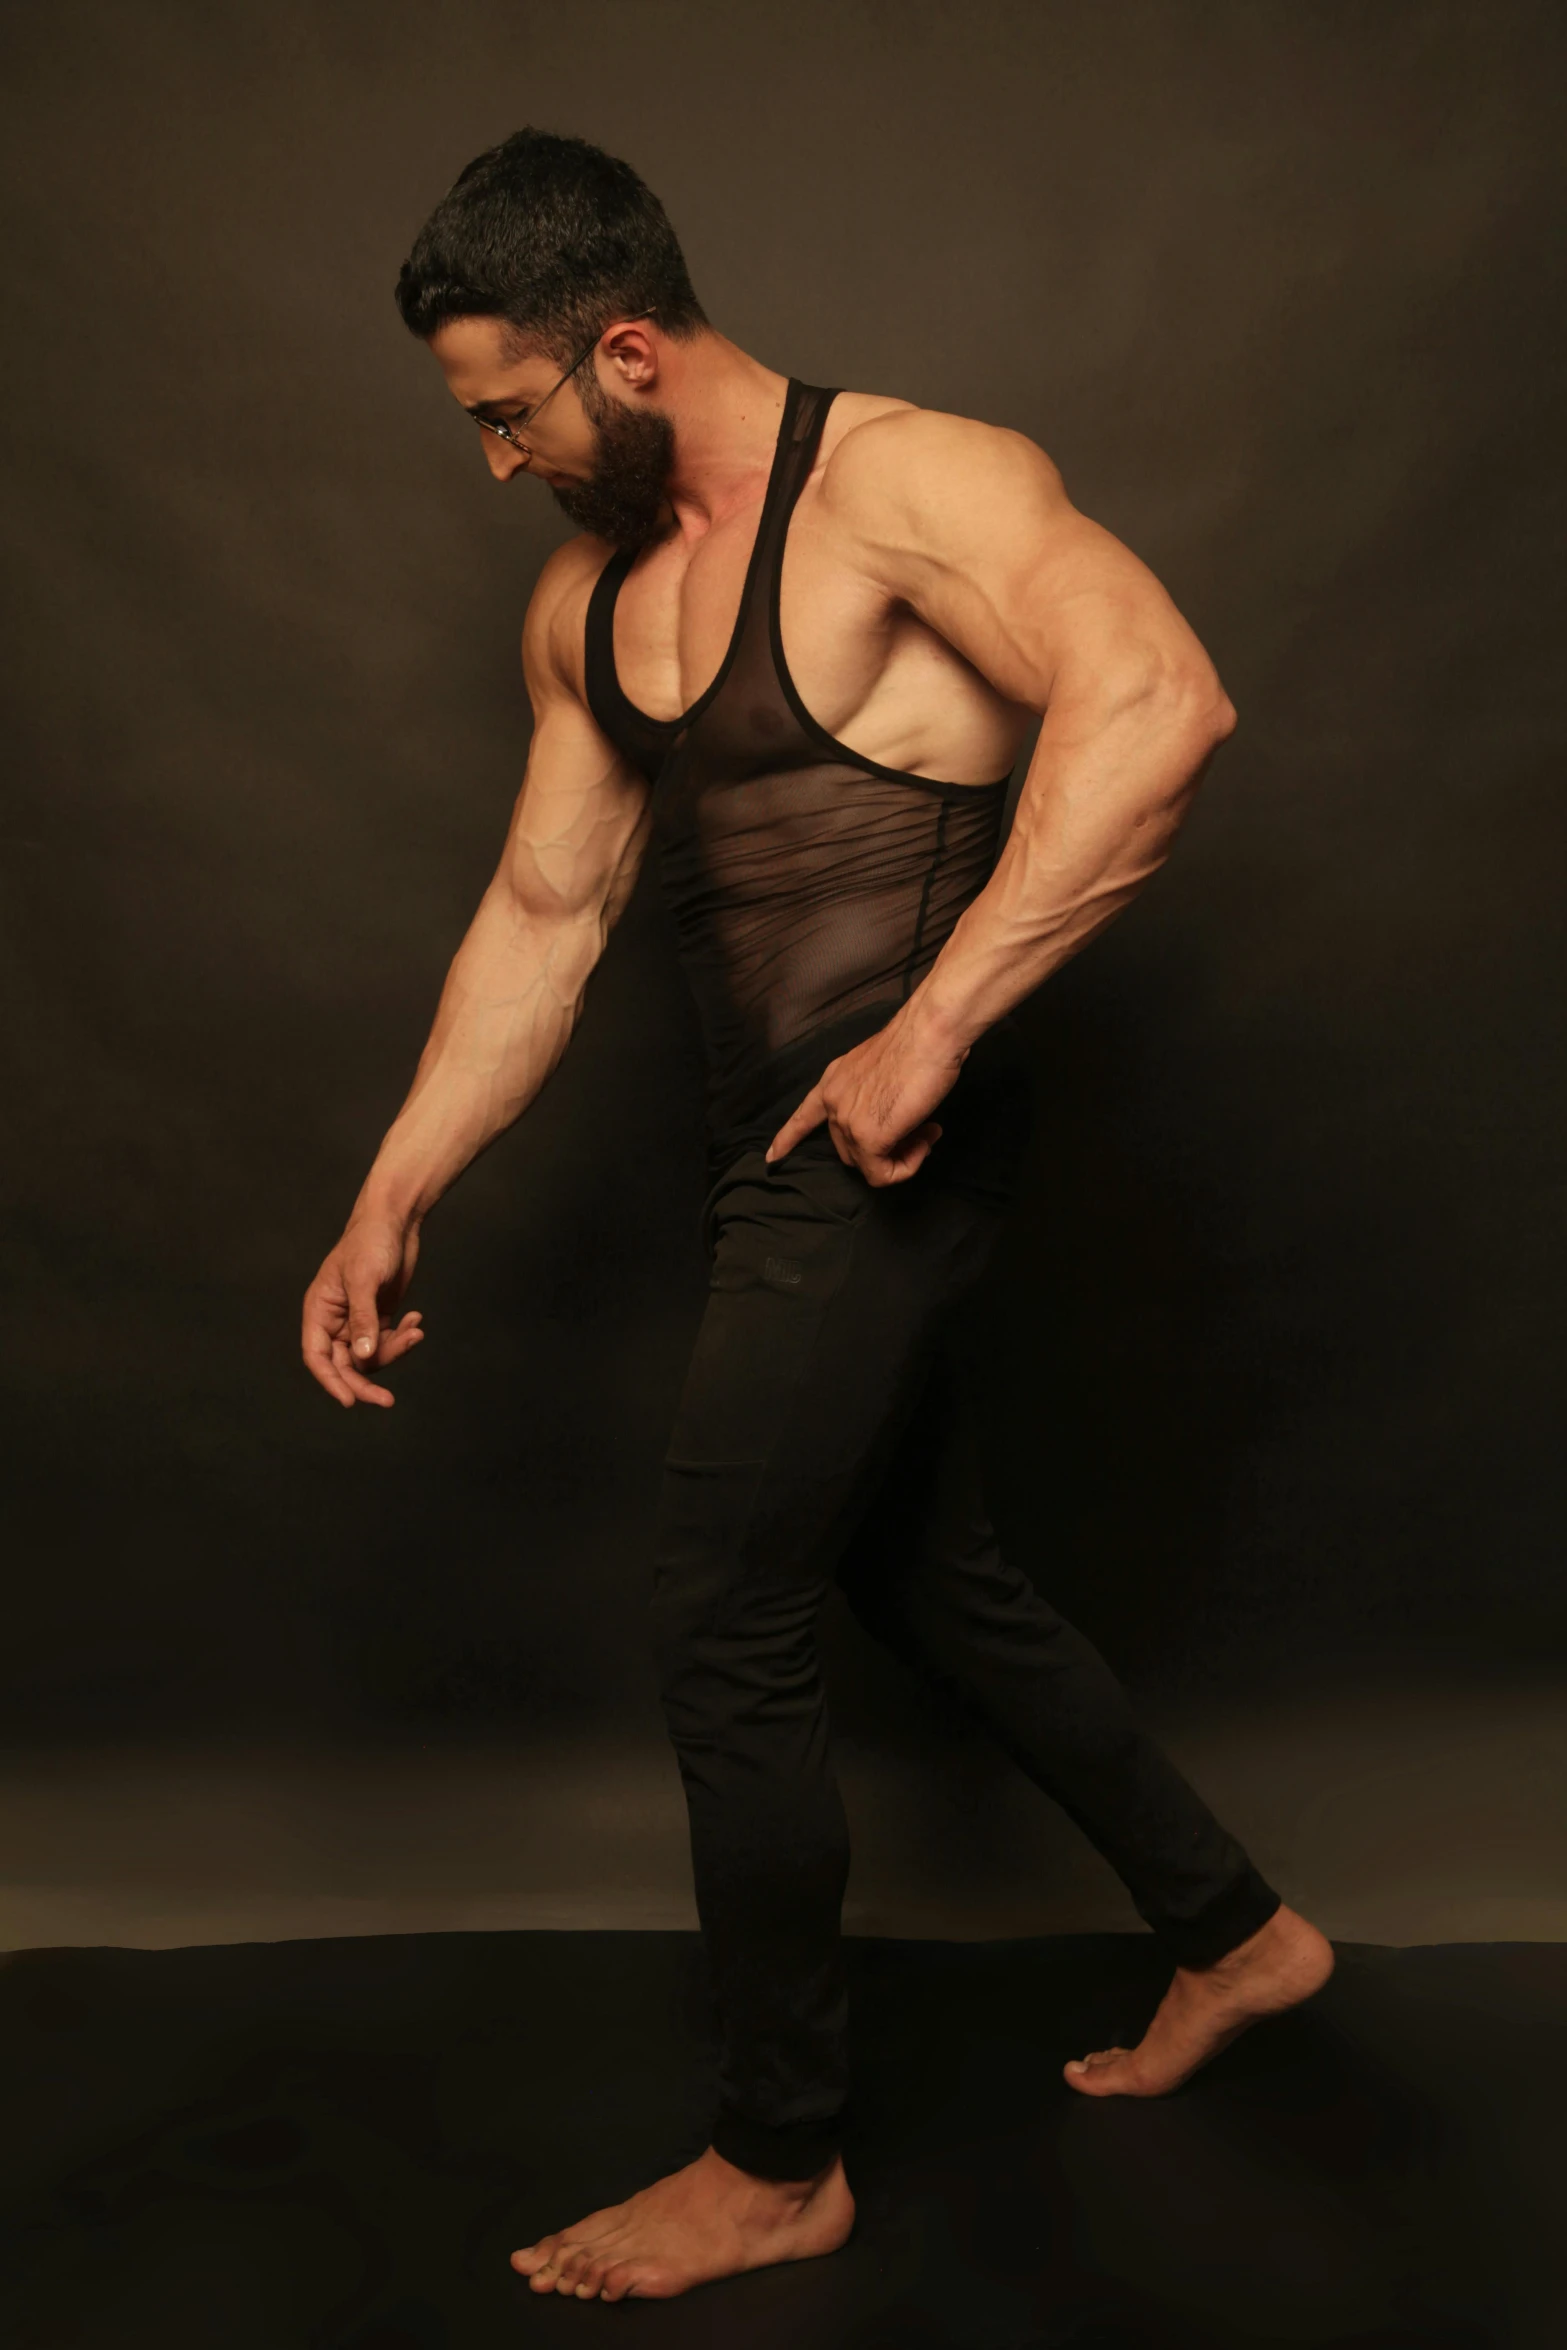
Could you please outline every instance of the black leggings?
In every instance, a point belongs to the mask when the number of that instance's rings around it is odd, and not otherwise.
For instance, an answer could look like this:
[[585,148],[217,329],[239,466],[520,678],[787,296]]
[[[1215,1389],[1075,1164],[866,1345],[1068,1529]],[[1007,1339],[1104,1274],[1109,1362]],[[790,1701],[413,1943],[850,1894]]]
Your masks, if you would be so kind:
[[947,1325],[984,1266],[1002,1215],[999,1204],[941,1179],[934,1160],[908,1183],[876,1190],[835,1158],[802,1148],[774,1167],[750,1152],[721,1176],[706,1205],[711,1290],[665,1462],[652,1608],[663,1699],[689,1806],[696,1894],[722,2035],[721,2105],[711,2142],[726,2159],[757,2175],[790,2180],[814,2175],[836,2152],[847,2090],[846,2003],[839,1934],[849,1839],[830,1759],[816,1632],[819,1609],[835,1575],[860,1621],[899,1655],[964,1696],[1028,1776],[1065,1808],[1114,1868],[1177,1964],[1207,1964],[1259,1929],[1279,1900],[1133,1716],[1123,1692],[1098,1655],[1000,1554],[983,1507],[974,1442],[959,1407]]

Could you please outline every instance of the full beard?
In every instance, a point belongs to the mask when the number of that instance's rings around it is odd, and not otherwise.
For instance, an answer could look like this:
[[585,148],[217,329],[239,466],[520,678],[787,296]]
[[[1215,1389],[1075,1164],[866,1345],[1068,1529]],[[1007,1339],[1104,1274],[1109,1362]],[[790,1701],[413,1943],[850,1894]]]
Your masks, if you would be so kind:
[[563,512],[576,527],[622,548],[639,548],[655,535],[663,518],[674,451],[674,432],[671,419],[661,411],[630,407],[608,396],[590,376],[582,387],[582,404],[595,433],[595,466],[586,483],[552,487],[552,495]]

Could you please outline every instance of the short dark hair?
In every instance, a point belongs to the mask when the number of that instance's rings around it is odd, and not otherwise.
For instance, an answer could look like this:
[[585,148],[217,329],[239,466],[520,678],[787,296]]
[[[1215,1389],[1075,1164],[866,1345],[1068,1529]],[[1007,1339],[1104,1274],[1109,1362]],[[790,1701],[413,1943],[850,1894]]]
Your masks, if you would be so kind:
[[664,332],[683,339],[706,327],[678,241],[661,204],[629,166],[581,139],[525,128],[471,161],[421,230],[399,276],[395,295],[404,323],[426,341],[452,318],[492,315],[563,362],[617,318],[652,311]]

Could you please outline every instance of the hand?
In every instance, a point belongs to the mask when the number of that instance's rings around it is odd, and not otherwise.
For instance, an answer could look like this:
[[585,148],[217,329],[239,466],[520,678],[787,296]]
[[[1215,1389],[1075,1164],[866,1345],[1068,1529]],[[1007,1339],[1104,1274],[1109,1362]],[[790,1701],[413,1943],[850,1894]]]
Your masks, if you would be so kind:
[[395,1400],[390,1390],[371,1381],[363,1373],[398,1360],[423,1340],[420,1313],[406,1313],[394,1325],[390,1319],[411,1279],[418,1256],[419,1226],[394,1217],[366,1217],[353,1219],[306,1292],[303,1311],[302,1352],[305,1365],[323,1388],[348,1409],[357,1401],[390,1407]]
[[804,1136],[826,1121],[839,1157],[859,1170],[873,1186],[882,1187],[909,1179],[920,1169],[944,1130],[930,1115],[954,1085],[968,1050],[933,1037],[920,1021],[914,998],[880,1032],[829,1064],[821,1079],[773,1139],[766,1154],[769,1162],[787,1155]]

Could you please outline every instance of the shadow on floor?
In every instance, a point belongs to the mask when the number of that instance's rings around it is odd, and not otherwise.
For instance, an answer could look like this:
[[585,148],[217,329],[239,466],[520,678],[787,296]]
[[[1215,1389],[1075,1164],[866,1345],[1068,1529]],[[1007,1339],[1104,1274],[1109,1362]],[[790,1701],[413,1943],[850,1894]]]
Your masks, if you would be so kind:
[[1078,1936],[1000,1944],[852,1941],[857,2106],[849,2154],[861,2217],[850,2246],[829,2260],[741,2278],[672,2303],[578,2304],[531,2296],[507,2268],[507,2250],[628,2191],[701,2148],[711,2076],[698,1945],[682,1934],[519,1933],[396,1937],[159,1951],[69,1950],[21,1952],[0,1964],[0,2053],[6,2077],[7,2341],[26,2350],[489,2350],[489,2345],[617,2339],[692,2350],[1224,2350],[1263,2343],[1555,2350],[1566,2335],[1557,2253],[1567,2212],[1560,2120],[1567,2083],[1567,1946],[1347,1947],[1336,1980],[1312,2009],[1257,2031],[1171,2100],[1088,2104],[1059,2081],[1065,2056],[1139,2031],[1163,1985],[1159,1954],[1145,1935]]

